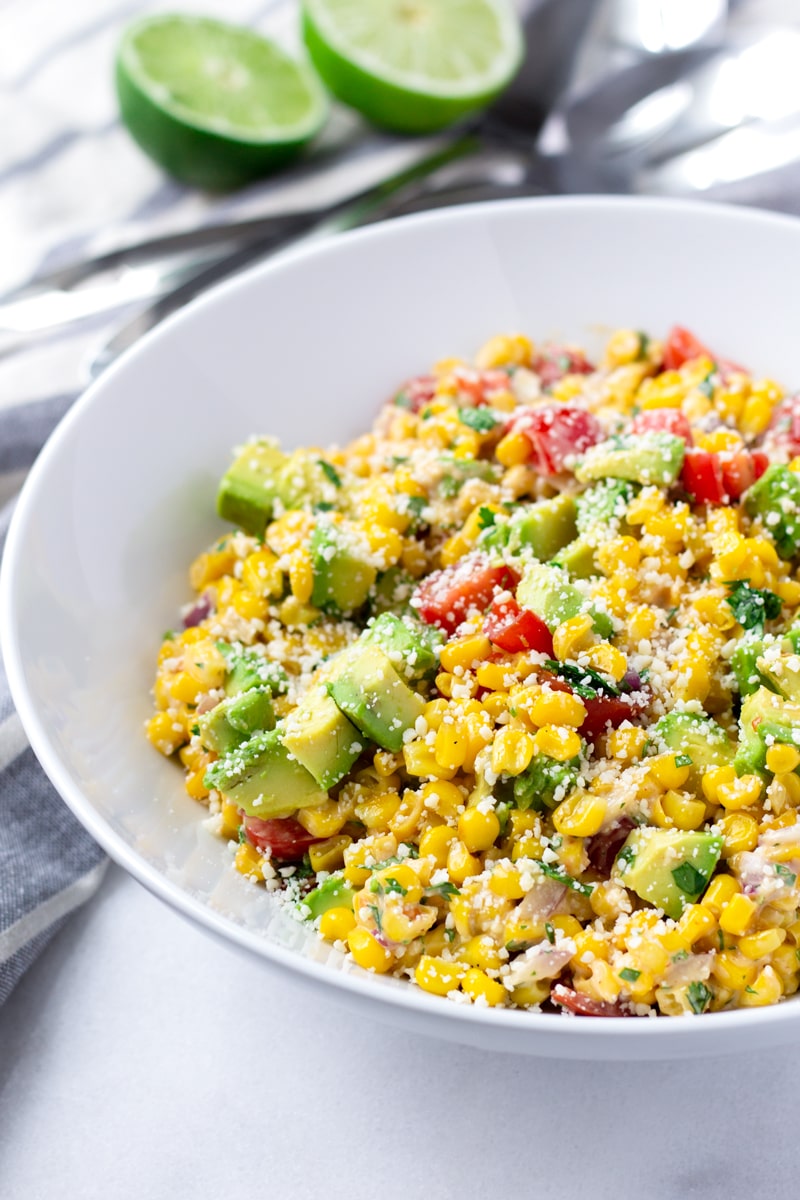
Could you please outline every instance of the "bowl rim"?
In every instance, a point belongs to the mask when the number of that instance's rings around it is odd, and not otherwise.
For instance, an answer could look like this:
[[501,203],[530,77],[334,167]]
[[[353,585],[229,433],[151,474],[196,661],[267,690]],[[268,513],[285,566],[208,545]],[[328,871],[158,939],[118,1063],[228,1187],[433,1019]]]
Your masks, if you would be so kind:
[[800,1001],[703,1015],[701,1020],[690,1014],[661,1019],[555,1020],[566,1015],[447,1003],[412,986],[377,987],[366,971],[334,969],[276,944],[217,912],[172,881],[116,832],[72,781],[39,716],[14,634],[24,618],[15,590],[17,569],[49,470],[67,433],[89,413],[128,365],[203,310],[225,302],[256,279],[279,276],[310,258],[337,258],[351,246],[376,240],[413,238],[415,230],[443,224],[465,224],[507,211],[533,213],[567,209],[591,212],[641,211],[673,218],[677,215],[731,223],[732,228],[758,225],[800,236],[800,221],[788,214],[680,198],[585,195],[533,197],[491,201],[413,214],[323,239],[311,237],[211,288],[147,333],[81,393],[51,434],[24,481],[9,528],[0,569],[0,639],[11,698],[34,753],[54,787],[78,819],[109,856],[151,892],[195,924],[280,968],[299,974],[307,983],[320,983],[390,1009],[407,1010],[429,1020],[437,1018],[459,1025],[491,1027],[540,1040],[548,1034],[583,1041],[628,1042],[657,1041],[666,1055],[674,1039],[697,1038],[800,1020]]

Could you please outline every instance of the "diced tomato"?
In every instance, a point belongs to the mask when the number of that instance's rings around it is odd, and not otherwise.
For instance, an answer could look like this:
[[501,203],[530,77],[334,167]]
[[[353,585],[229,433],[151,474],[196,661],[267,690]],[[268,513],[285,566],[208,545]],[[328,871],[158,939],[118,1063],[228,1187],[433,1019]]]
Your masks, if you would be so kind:
[[417,587],[411,602],[426,623],[435,625],[451,635],[471,612],[485,612],[498,592],[515,589],[520,577],[505,564],[492,562],[485,554],[474,553],[449,566],[431,574]]
[[581,734],[591,741],[611,728],[616,728],[626,720],[636,722],[642,715],[649,702],[649,693],[644,689],[638,692],[631,692],[625,697],[598,695],[592,698],[583,699],[587,714],[580,728]]
[[693,438],[688,420],[680,410],[672,408],[661,408],[659,409],[645,410],[637,415],[632,422],[630,431],[635,434],[651,432],[665,432],[683,439],[688,447],[693,445]]
[[508,423],[506,432],[518,432],[526,437],[531,447],[530,462],[541,475],[553,475],[563,470],[567,459],[584,451],[604,438],[604,431],[594,416],[585,410],[573,405],[547,404],[531,408],[523,408],[517,411]]
[[785,398],[774,410],[768,432],[768,437],[791,459],[800,455],[800,394]]
[[727,502],[727,494],[719,455],[697,448],[689,448],[686,452],[681,477],[681,481],[685,489],[697,503],[721,504]]
[[264,820],[247,815],[244,819],[245,832],[249,841],[258,849],[279,861],[291,862],[301,859],[311,844],[324,839],[312,836],[294,817],[276,818]]
[[670,330],[664,346],[663,366],[665,370],[677,370],[687,362],[697,358],[705,356],[712,359],[716,358],[699,339],[686,328],[676,325]]
[[453,372],[453,378],[460,392],[464,393],[472,399],[476,406],[488,404],[493,393],[508,391],[510,378],[508,372],[501,369],[490,369],[482,370],[466,367],[456,367]]
[[510,597],[494,599],[484,623],[484,630],[491,643],[501,649],[511,654],[531,650],[553,657],[553,642],[551,633],[543,621],[530,610],[521,608],[515,598]]
[[556,1003],[566,1008],[577,1015],[595,1017],[627,1017],[632,1015],[623,1005],[618,1002],[613,1003],[597,1000],[582,994],[562,984],[555,984],[551,990],[551,999]]
[[393,402],[395,406],[405,408],[414,413],[418,412],[426,405],[431,402],[435,394],[436,378],[431,375],[422,375],[407,381],[394,397]]
[[763,451],[742,451],[720,452],[719,456],[725,490],[731,500],[738,500],[742,495],[765,471],[769,463],[768,457]]
[[534,357],[530,368],[539,376],[542,388],[548,388],[568,374],[590,374],[596,369],[586,358],[582,351],[556,345],[550,345],[544,347],[541,353]]

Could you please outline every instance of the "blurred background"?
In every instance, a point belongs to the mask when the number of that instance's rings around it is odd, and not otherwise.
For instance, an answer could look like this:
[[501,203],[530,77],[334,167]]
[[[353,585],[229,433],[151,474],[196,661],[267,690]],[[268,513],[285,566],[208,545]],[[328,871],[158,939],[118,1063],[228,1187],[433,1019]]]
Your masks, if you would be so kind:
[[[385,201],[346,217],[345,226],[445,202],[547,192],[613,191],[702,197],[800,212],[800,0],[515,0],[525,39],[525,59],[515,82],[486,112],[467,117],[453,128],[415,137],[379,131],[351,108],[336,102],[321,133],[290,166],[232,192],[211,193],[175,180],[142,152],[120,120],[112,70],[120,39],[132,20],[162,11],[203,13],[255,29],[300,55],[299,4],[292,0],[172,0],[167,6],[148,0],[5,0],[0,5],[0,303],[0,406],[40,400],[63,405],[126,344],[212,279],[282,242],[294,229],[290,222],[266,247],[264,219],[312,211],[323,221],[330,207],[410,167],[418,174]],[[214,229],[212,251],[196,232]],[[444,152],[446,165],[433,170],[430,156]],[[186,288],[213,259],[214,270]],[[156,252],[140,247],[166,237]],[[221,249],[219,226],[231,232]]]

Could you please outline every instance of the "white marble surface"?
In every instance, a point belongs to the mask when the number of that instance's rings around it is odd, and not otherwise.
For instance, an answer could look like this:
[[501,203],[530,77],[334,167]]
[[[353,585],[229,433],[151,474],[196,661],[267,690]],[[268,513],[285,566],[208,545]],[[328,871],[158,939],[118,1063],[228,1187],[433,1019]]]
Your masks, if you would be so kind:
[[659,1064],[587,1064],[500,1057],[404,1034],[380,1023],[364,1022],[317,994],[210,940],[112,867],[95,901],[69,923],[0,1013],[0,1195],[6,1200],[196,1200],[272,1195],[290,1200],[354,1200],[374,1196],[386,1200],[493,1200],[497,1196],[656,1200],[795,1199],[800,1189],[800,1145],[796,1134],[800,1047],[762,1055]]

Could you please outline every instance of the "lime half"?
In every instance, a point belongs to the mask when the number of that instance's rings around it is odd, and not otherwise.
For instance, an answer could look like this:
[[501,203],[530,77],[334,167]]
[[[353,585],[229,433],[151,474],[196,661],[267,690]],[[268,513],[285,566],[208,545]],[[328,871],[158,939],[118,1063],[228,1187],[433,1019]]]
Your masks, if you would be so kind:
[[519,20],[508,0],[303,0],[303,33],[313,61],[326,84],[339,99],[362,112],[371,122],[399,132],[422,133],[434,131],[487,104],[511,81],[523,58],[523,43]]
[[136,22],[124,33],[116,59],[116,84],[123,122],[142,149],[171,174],[198,187],[216,190],[232,188],[267,173],[297,153],[319,130],[329,112],[325,92],[311,68],[294,60],[274,44],[250,30],[211,19],[165,14]]

